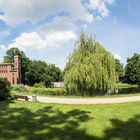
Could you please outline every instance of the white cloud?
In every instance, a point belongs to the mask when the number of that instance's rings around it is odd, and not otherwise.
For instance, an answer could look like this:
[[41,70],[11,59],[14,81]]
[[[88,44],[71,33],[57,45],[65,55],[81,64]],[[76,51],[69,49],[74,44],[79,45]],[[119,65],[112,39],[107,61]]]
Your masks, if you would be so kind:
[[45,49],[51,47],[61,47],[66,44],[70,42],[71,41],[76,39],[76,35],[73,31],[69,31],[69,30],[67,31],[52,31],[48,33],[47,33],[45,37],[41,37],[37,32],[25,33],[23,33],[14,40],[13,43],[9,44],[9,47],[8,48],[16,47],[26,52],[34,50],[38,51],[37,50]]
[[7,22],[7,19],[2,15],[0,15],[0,20]]
[[16,47],[23,50],[23,51],[32,50],[36,50],[41,49],[45,47],[45,40],[43,40],[36,32],[33,32],[29,33],[23,33],[14,40],[13,39],[13,43],[9,44],[9,47],[8,48]]
[[45,32],[46,35],[46,32],[49,32],[53,30],[60,31],[70,30],[74,31],[78,28],[77,27],[72,21],[71,18],[70,18],[66,16],[56,16],[53,20],[52,22],[48,23],[47,23],[43,25],[38,28],[38,32],[43,33]]
[[93,10],[97,10],[100,16],[104,17],[109,15],[109,11],[107,7],[109,5],[111,5],[115,3],[115,0],[89,0],[88,8]]
[[72,40],[75,40],[76,38],[76,34],[72,31],[63,31],[59,32],[54,31],[50,32],[48,35],[47,33],[46,39],[47,45],[50,46],[62,46],[66,43]]
[[46,38],[47,45],[50,46],[63,46],[65,43],[70,41],[71,40],[75,40],[77,35],[76,36],[76,32],[79,27],[74,24],[71,20],[71,18],[64,16],[58,16],[56,17],[55,17],[51,23],[46,23],[48,24],[43,25],[37,29],[37,31],[45,40]]
[[50,1],[46,0],[9,0],[8,2],[4,0],[1,0],[0,3],[0,12],[1,10],[4,14],[2,18],[8,22],[10,24],[16,24],[21,23],[27,21],[35,22],[40,20],[41,19],[42,19],[49,15],[55,15],[56,13],[63,12],[67,13],[69,17],[70,17],[74,20],[82,20],[87,22],[91,22],[93,19],[93,15],[89,13],[80,0],[59,0],[61,1],[53,0]]

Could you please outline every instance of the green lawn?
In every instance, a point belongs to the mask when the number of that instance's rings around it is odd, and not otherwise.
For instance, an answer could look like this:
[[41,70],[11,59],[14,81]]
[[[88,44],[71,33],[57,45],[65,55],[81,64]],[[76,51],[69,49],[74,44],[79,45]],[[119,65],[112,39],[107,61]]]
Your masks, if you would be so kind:
[[62,105],[52,104],[36,103],[22,102],[18,101],[18,102],[8,104],[8,103],[0,102],[0,140],[59,140],[116,140],[140,140],[140,102],[131,103],[127,103],[107,105]]

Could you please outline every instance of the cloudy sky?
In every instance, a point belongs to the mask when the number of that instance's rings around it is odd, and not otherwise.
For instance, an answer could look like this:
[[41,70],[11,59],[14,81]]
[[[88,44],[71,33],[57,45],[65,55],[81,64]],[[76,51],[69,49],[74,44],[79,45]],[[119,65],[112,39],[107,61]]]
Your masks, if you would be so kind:
[[140,53],[140,7],[139,9],[140,1],[138,0],[7,0],[0,0],[0,61],[2,61],[5,51],[9,48],[13,47],[17,47],[25,52],[27,56],[33,59],[38,59],[46,61],[48,63],[53,63],[62,68],[63,70],[67,58],[72,51],[74,46],[74,43],[78,38],[82,29],[86,34],[96,35],[96,38],[103,46],[114,54],[116,58],[120,59],[125,64],[127,57],[132,56],[134,52]]

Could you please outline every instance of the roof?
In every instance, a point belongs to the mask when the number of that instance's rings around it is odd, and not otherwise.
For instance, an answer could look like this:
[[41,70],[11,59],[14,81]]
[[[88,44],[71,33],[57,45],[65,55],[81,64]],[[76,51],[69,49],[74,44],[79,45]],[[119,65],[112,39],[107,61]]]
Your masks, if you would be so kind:
[[0,63],[0,65],[13,65],[10,63]]

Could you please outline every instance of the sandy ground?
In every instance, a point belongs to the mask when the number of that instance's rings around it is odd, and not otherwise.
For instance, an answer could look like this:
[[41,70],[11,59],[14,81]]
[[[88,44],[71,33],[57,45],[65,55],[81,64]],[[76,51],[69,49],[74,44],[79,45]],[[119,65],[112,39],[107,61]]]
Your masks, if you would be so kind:
[[[140,101],[140,96],[123,97],[113,98],[93,98],[89,99],[73,98],[63,98],[49,97],[45,97],[37,96],[37,100],[38,102],[49,103],[64,104],[109,104],[116,103],[131,102]],[[30,98],[29,101],[32,101],[32,96],[27,96]]]

